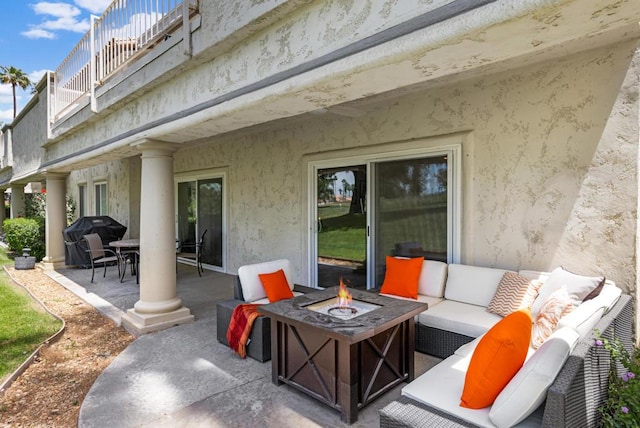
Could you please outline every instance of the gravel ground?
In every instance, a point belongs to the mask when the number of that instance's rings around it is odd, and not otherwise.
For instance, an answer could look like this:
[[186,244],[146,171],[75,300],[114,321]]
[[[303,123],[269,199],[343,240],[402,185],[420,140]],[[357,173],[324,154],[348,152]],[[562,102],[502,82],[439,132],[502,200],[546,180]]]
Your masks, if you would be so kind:
[[0,397],[0,427],[76,427],[81,403],[97,377],[111,362],[120,353],[133,341],[134,337],[93,308],[47,276],[40,269],[26,270],[16,270],[9,268],[9,272],[17,282],[25,287],[46,305],[48,309],[66,321],[66,330],[55,342],[44,347],[36,359]]

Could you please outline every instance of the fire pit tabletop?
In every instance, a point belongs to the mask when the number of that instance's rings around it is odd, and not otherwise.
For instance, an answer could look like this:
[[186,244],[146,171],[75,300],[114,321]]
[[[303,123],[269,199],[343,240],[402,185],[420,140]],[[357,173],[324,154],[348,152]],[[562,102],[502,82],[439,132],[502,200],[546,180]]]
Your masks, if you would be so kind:
[[325,335],[336,338],[347,338],[354,343],[372,336],[398,322],[415,316],[428,308],[427,303],[400,299],[396,299],[361,290],[351,290],[353,300],[379,306],[375,309],[351,319],[343,319],[312,310],[308,307],[333,298],[338,294],[339,286],[325,289],[258,307],[258,310],[261,314],[278,319],[285,319],[289,322],[298,322],[322,330]]

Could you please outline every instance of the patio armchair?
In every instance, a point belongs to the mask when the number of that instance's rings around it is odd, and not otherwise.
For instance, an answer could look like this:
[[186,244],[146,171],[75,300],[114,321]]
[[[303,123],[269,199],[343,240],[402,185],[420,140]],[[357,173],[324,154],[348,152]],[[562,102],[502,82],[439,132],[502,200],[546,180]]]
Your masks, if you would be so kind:
[[[217,340],[224,345],[229,346],[226,335],[235,307],[241,304],[249,303],[268,304],[269,300],[258,276],[260,274],[270,273],[282,269],[295,296],[318,290],[293,283],[290,260],[283,259],[272,261],[243,266],[239,268],[234,287],[234,298],[221,301],[216,304],[217,330]],[[263,363],[271,359],[271,326],[269,317],[261,315],[255,319],[246,349],[247,356]]]
[[93,283],[95,270],[95,266],[102,264],[104,267],[103,277],[105,277],[107,268],[108,265],[114,262],[117,264],[119,278],[120,276],[120,262],[119,258],[113,250],[104,247],[101,237],[97,233],[93,233],[82,236],[87,243],[88,248],[86,251],[89,253],[90,257],[92,272],[91,283]]
[[195,262],[196,267],[198,271],[200,277],[204,271],[202,264],[202,257],[205,237],[207,233],[208,229],[205,229],[197,243],[189,243],[181,244],[177,251],[176,256],[176,262],[178,258],[191,260]]

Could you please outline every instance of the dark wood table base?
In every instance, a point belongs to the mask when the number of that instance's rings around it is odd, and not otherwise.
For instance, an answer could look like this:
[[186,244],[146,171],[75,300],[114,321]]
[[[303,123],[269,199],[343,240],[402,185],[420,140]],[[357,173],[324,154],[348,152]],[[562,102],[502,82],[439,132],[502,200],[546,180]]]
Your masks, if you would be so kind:
[[410,318],[376,335],[355,343],[323,335],[315,328],[303,325],[295,325],[279,320],[272,324],[272,381],[277,385],[285,383],[294,387],[341,412],[341,420],[350,424],[356,421],[358,410],[385,393],[401,382],[408,382],[414,379],[414,319]]
[[351,290],[353,297],[353,307],[373,306],[375,308],[347,320],[329,315],[316,310],[337,297],[338,287],[318,291],[260,306],[257,311],[271,318],[272,381],[277,385],[285,383],[305,393],[340,412],[342,421],[350,424],[356,421],[360,409],[400,383],[414,379],[415,326],[414,317],[429,307],[426,303],[392,298],[360,290]]

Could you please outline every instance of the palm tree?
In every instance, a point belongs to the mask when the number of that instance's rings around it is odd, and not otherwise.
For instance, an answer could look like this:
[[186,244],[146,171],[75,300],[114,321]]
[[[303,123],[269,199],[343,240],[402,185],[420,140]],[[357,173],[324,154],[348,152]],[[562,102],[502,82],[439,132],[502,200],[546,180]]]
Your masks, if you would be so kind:
[[17,113],[17,109],[16,86],[20,86],[24,91],[33,84],[28,77],[23,71],[12,66],[10,67],[0,66],[0,82],[3,84],[11,84],[13,93],[13,118],[15,119]]

